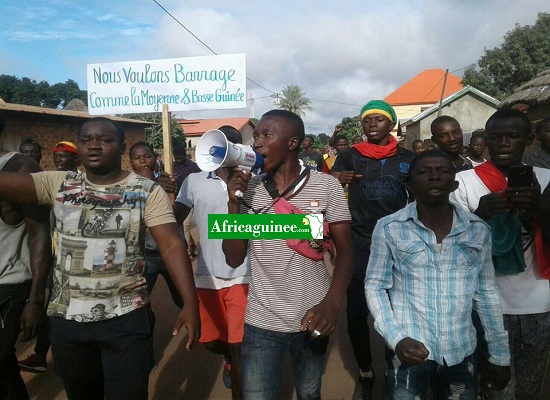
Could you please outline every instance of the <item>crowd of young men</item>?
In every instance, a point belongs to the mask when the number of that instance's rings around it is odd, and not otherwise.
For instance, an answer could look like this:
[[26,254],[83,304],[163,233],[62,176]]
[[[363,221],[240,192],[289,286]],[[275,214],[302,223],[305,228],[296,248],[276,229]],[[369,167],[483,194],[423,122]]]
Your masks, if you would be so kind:
[[[39,172],[35,162],[22,160],[17,168],[0,171],[0,199],[22,205],[17,224],[41,209],[32,206],[40,204],[54,208],[57,251],[54,265],[52,297],[48,309],[54,366],[70,399],[147,398],[148,375],[152,365],[152,320],[148,297],[153,285],[147,286],[148,238],[163,261],[181,310],[174,327],[174,335],[184,324],[189,332],[188,349],[200,341],[210,350],[224,357],[233,399],[274,399],[278,396],[285,355],[290,352],[297,399],[319,399],[327,346],[345,297],[348,331],[358,369],[353,399],[371,399],[374,380],[367,315],[372,312],[376,329],[386,341],[387,383],[390,399],[426,398],[430,387],[435,398],[538,399],[550,350],[550,192],[548,118],[536,127],[541,149],[532,155],[523,154],[531,139],[531,123],[524,113],[511,109],[497,111],[486,123],[484,136],[472,136],[470,157],[462,156],[463,138],[459,121],[449,116],[436,117],[431,126],[432,140],[440,150],[426,150],[419,142],[413,144],[414,153],[400,146],[390,132],[398,122],[394,109],[384,101],[371,100],[360,111],[364,142],[358,141],[349,148],[345,137],[333,135],[338,151],[328,174],[316,170],[325,164],[314,152],[299,115],[277,109],[264,114],[254,130],[254,149],[265,158],[261,176],[237,167],[193,174],[182,181],[174,212],[164,191],[154,181],[154,150],[146,143],[138,143],[129,151],[135,174],[120,169],[125,148],[124,133],[118,124],[106,118],[93,118],[81,126],[76,139],[77,153],[86,172],[68,171]],[[206,218],[211,213],[276,214],[278,201],[304,213],[324,214],[336,256],[334,272],[330,275],[324,262],[287,245],[286,240],[207,239]],[[14,325],[21,314],[23,339],[31,338],[40,324],[47,272],[51,267],[36,256],[50,254],[49,236],[34,239],[37,226],[21,225],[33,250],[24,255],[31,269],[18,268],[20,279],[13,282],[9,271],[1,270],[0,288],[18,289],[19,303],[2,349],[0,389],[26,396],[11,349],[20,328]],[[201,244],[194,281],[189,256],[177,227],[194,208]],[[508,187],[508,174],[522,161],[536,165],[527,184]],[[219,128],[231,142],[243,143],[239,131],[227,126]],[[485,145],[491,160],[484,162]]]

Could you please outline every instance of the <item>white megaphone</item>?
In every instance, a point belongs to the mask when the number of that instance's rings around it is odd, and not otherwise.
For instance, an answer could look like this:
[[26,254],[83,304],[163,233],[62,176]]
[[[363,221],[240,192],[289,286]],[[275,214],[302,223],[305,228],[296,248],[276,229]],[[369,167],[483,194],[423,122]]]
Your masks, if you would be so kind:
[[228,141],[224,133],[216,129],[206,131],[200,139],[197,145],[196,152],[196,158],[199,168],[204,171],[210,172],[222,167],[228,167],[239,166],[244,169],[249,170],[256,168],[261,168],[263,165],[263,156],[255,151],[250,145],[235,144]]
[[[195,155],[197,164],[201,170],[209,172],[213,171],[221,167],[231,167],[238,166],[246,170],[257,169],[263,167],[263,156],[254,150],[252,146],[232,143],[228,141],[224,133],[216,129],[212,129],[204,133],[198,142]],[[242,197],[242,192],[238,191],[235,193],[238,197]]]

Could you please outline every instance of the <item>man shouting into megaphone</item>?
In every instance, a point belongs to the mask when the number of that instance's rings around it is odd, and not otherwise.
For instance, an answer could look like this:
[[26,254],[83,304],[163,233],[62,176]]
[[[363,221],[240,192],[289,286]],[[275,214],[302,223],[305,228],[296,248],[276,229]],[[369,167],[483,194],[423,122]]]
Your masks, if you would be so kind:
[[[333,276],[328,273],[323,259],[316,261],[298,250],[290,247],[284,239],[261,240],[223,239],[223,248],[228,266],[237,267],[243,263],[250,247],[252,274],[245,317],[244,335],[241,354],[243,371],[243,392],[245,398],[261,393],[267,398],[276,398],[279,386],[286,350],[291,351],[297,398],[320,398],[322,376],[328,337],[335,329],[337,313],[341,308],[353,265],[350,228],[351,218],[342,187],[336,179],[320,172],[307,170],[299,161],[298,154],[305,135],[303,122],[298,115],[284,110],[271,110],[261,117],[254,132],[254,150],[263,157],[263,175],[255,176],[238,166],[228,182],[228,210],[229,214],[254,213],[275,214],[274,202],[283,199],[304,214],[322,214],[330,229],[330,234],[337,250],[336,264]],[[265,185],[272,181],[274,189],[268,191]],[[234,194],[239,191],[243,193],[242,199]],[[278,198],[273,198],[273,192],[277,192]]]

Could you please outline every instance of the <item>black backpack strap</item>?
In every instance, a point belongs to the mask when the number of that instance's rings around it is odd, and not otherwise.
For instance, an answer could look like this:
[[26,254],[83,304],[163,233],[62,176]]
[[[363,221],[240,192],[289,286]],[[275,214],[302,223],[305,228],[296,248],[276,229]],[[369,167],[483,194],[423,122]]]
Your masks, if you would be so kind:
[[264,185],[266,189],[272,198],[273,199],[275,199],[279,197],[279,193],[274,181],[272,175],[268,173],[265,177],[264,180]]
[[309,169],[305,168],[299,176],[286,188],[281,195],[278,190],[271,174],[266,174],[264,181],[264,185],[266,189],[272,198],[273,199],[277,199],[277,198],[286,196],[290,191],[294,189],[303,178],[309,173]]

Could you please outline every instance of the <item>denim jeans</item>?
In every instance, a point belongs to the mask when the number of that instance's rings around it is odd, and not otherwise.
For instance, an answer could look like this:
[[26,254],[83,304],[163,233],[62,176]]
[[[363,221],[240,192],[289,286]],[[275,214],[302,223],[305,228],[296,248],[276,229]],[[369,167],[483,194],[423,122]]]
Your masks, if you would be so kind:
[[266,400],[277,399],[286,351],[289,350],[291,356],[297,399],[320,399],[321,391],[321,380],[324,367],[325,355],[328,342],[328,337],[313,339],[309,332],[287,333],[266,330],[245,324],[243,342],[241,351],[243,371],[243,394],[245,400]]
[[151,293],[153,289],[159,274],[163,276],[171,294],[172,299],[175,305],[181,309],[183,306],[183,301],[178,292],[168,272],[165,267],[163,260],[160,256],[147,256],[146,254],[145,258],[147,266],[145,277],[149,293]]
[[477,393],[477,369],[474,355],[467,356],[461,363],[452,366],[440,365],[434,361],[429,360],[421,364],[413,365],[403,364],[392,350],[386,349],[388,362],[387,377],[389,396],[390,400],[404,400],[427,399],[428,384],[432,381],[432,388],[435,392],[433,397],[437,399],[475,400]]

